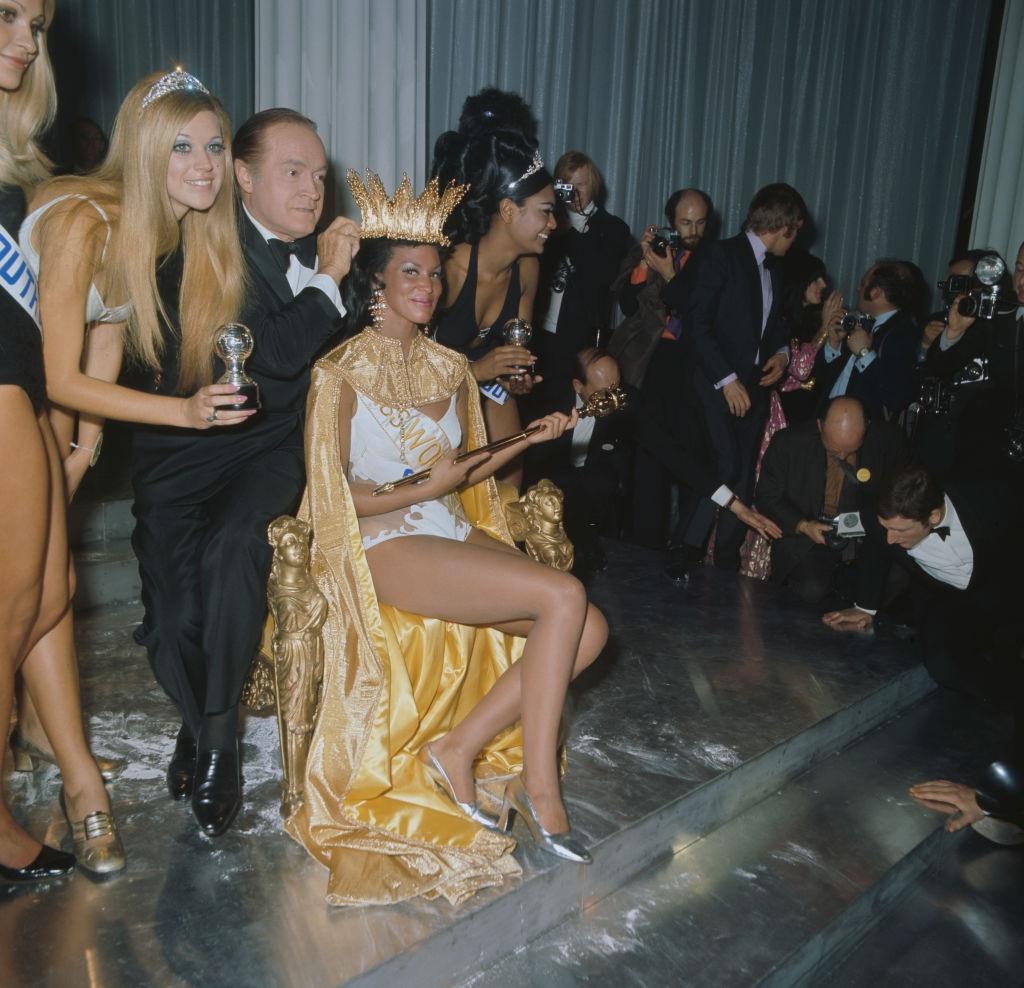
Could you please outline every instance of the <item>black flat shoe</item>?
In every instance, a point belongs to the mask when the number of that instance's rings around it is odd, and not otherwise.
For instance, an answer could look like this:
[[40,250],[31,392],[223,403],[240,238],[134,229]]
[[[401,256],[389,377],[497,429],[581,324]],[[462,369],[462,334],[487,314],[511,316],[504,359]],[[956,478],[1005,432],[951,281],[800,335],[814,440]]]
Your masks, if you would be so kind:
[[219,836],[228,829],[241,805],[240,759],[237,743],[230,749],[212,749],[199,752],[191,805],[196,819],[204,833],[210,836]]
[[174,752],[168,766],[166,779],[169,792],[172,798],[179,801],[192,795],[196,769],[196,757],[197,747],[195,739],[185,733],[183,728],[179,731]]
[[74,870],[76,860],[73,855],[43,845],[38,855],[30,864],[22,868],[10,868],[0,864],[0,877],[9,882],[29,882],[64,877]]

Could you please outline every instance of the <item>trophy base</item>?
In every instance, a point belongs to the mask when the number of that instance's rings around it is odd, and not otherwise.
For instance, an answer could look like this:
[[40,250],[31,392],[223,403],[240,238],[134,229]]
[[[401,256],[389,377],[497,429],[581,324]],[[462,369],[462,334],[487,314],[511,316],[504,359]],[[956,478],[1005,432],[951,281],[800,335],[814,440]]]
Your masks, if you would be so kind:
[[242,410],[261,409],[259,386],[254,382],[252,383],[244,384],[240,386],[237,393],[240,399],[243,395],[247,400],[238,402],[233,404],[221,406],[222,408],[236,410]]

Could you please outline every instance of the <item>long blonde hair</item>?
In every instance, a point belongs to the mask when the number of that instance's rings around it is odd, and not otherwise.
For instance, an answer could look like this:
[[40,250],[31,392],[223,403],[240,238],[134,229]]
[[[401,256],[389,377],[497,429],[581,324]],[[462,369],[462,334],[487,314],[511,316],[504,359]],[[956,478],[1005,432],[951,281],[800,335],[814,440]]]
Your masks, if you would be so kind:
[[[38,137],[47,130],[55,118],[57,106],[56,88],[44,31],[37,36],[38,53],[25,71],[21,86],[15,91],[0,91],[0,185],[18,185],[26,189],[47,178],[52,170],[52,164],[38,144]],[[52,22],[54,11],[54,0],[44,0],[43,8],[46,28]]]
[[[164,73],[153,73],[136,84],[128,93],[117,114],[107,157],[92,175],[51,179],[43,188],[37,202],[63,195],[83,195],[103,207],[111,218],[112,232],[104,262],[104,293],[113,303],[132,302],[126,342],[129,355],[143,365],[158,371],[165,342],[159,320],[170,322],[159,294],[156,277],[158,260],[182,246],[184,261],[179,298],[180,349],[178,391],[190,392],[212,380],[214,335],[221,324],[237,320],[245,292],[244,266],[235,212],[234,174],[230,151],[231,124],[218,99],[192,89],[169,92],[143,109],[142,100]],[[190,210],[178,224],[165,186],[169,161],[177,135],[198,112],[212,111],[219,121],[225,147],[224,180],[212,207],[204,212]],[[96,213],[84,202],[42,214],[40,226],[57,213],[67,222],[79,212]]]

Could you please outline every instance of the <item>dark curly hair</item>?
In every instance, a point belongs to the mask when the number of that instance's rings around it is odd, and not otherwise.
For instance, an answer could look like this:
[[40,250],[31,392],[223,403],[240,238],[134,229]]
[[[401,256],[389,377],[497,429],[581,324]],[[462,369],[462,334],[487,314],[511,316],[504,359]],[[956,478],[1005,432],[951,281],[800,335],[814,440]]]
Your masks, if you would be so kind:
[[435,143],[432,175],[437,177],[442,189],[450,182],[471,185],[469,192],[449,218],[444,231],[455,243],[477,243],[488,230],[501,201],[507,198],[520,205],[552,182],[549,172],[542,168],[524,180],[520,179],[531,166],[536,150],[517,129],[499,129],[470,136],[453,130],[441,135]]
[[518,131],[533,148],[538,146],[538,122],[530,107],[520,94],[491,87],[486,87],[464,101],[457,130],[464,136],[473,137],[498,129]]
[[781,260],[780,265],[784,287],[780,307],[780,314],[787,326],[787,335],[791,338],[795,337],[804,342],[810,342],[816,335],[820,327],[822,304],[804,305],[804,296],[808,287],[819,278],[827,279],[826,267],[821,259],[798,247],[792,247]]
[[341,285],[342,300],[346,311],[344,335],[351,336],[372,324],[370,305],[375,288],[379,287],[378,275],[386,268],[395,249],[401,247],[435,246],[442,264],[447,254],[447,249],[434,245],[426,245],[417,241],[390,239],[382,237],[360,240],[359,250],[352,262],[350,272]]

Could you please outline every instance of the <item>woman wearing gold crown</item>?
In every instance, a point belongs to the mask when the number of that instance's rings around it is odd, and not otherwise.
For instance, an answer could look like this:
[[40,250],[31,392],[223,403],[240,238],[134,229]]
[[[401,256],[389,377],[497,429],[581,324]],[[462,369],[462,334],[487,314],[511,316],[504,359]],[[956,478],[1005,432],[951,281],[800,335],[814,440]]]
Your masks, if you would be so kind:
[[[331,870],[327,899],[336,905],[393,902],[420,895],[457,901],[518,871],[506,833],[518,812],[541,847],[564,858],[585,863],[590,857],[571,830],[560,792],[557,754],[559,721],[569,680],[595,659],[607,638],[607,626],[575,578],[532,562],[512,547],[492,474],[529,444],[553,439],[576,421],[559,413],[539,420],[541,431],[503,450],[455,463],[455,454],[486,442],[478,393],[465,357],[428,339],[425,330],[442,292],[442,224],[466,188],[450,186],[439,196],[436,180],[415,200],[407,178],[390,200],[376,175],[368,172],[366,188],[352,171],[348,181],[362,213],[362,239],[346,288],[345,305],[359,333],[317,363],[310,393],[306,439],[308,483],[303,512],[313,527],[312,571],[330,609],[324,632],[326,663],[321,710],[309,750],[303,806],[287,821],[286,828]],[[476,781],[488,781],[501,800],[500,826],[477,803]],[[374,497],[373,487],[430,466],[429,480]]]

